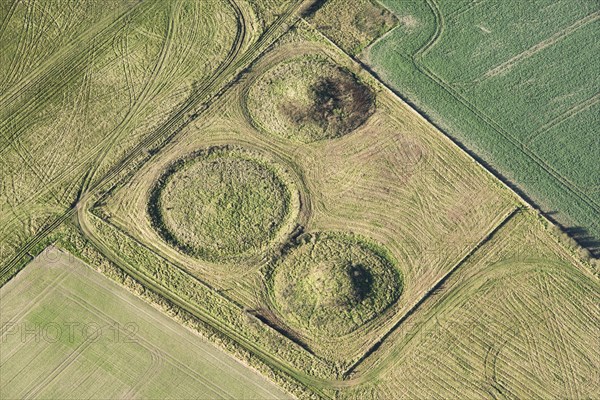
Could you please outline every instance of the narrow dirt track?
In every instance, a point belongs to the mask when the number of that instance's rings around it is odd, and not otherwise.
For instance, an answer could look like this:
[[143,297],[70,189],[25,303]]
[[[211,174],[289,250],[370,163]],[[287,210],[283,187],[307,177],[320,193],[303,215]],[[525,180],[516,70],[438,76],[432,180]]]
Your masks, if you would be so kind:
[[[107,188],[114,178],[155,143],[162,139],[166,143],[179,133],[182,129],[199,116],[200,112],[205,110],[211,105],[211,100],[227,82],[231,79],[238,70],[242,69],[251,61],[260,54],[260,50],[273,39],[279,28],[290,22],[305,1],[294,2],[260,37],[256,42],[240,55],[241,50],[247,35],[245,18],[239,5],[233,0],[228,0],[236,15],[238,27],[234,41],[226,58],[210,77],[189,97],[179,109],[172,113],[171,117],[130,151],[122,160],[110,169],[100,178],[92,184],[87,178],[81,191],[79,200],[101,193],[103,189]],[[0,278],[16,267],[27,253],[64,222],[75,215],[77,211],[77,205],[74,205],[53,221],[49,223],[39,232],[30,239],[0,270]],[[86,178],[93,172],[91,169]]]

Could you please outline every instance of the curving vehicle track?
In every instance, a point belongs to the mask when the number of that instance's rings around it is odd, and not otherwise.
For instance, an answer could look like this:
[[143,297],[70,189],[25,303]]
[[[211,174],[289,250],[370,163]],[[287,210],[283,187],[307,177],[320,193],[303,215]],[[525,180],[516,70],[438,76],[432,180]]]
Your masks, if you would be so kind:
[[163,145],[169,141],[210,106],[212,100],[234,75],[246,66],[259,55],[263,48],[274,39],[280,28],[294,21],[299,9],[305,4],[305,0],[294,1],[277,20],[263,32],[259,38],[242,53],[240,53],[247,39],[246,20],[240,6],[233,0],[228,0],[237,17],[237,32],[229,52],[225,59],[208,79],[203,82],[196,90],[162,125],[147,136],[116,164],[103,175],[93,182],[88,178],[93,175],[94,167],[88,169],[87,177],[79,195],[79,201],[57,218],[50,222],[28,241],[0,270],[0,279],[12,271],[31,250],[64,222],[75,215],[83,200],[100,193],[108,187],[115,177],[131,164],[134,160],[160,141],[163,140]]

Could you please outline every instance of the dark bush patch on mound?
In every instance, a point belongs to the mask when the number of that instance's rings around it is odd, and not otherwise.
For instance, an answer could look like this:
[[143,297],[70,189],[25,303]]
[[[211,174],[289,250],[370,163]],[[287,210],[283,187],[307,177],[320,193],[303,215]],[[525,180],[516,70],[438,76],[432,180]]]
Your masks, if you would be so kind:
[[327,77],[314,84],[310,89],[313,99],[313,104],[308,107],[302,107],[289,103],[281,105],[282,112],[296,124],[314,123],[327,132],[336,132],[332,137],[342,136],[354,130],[364,123],[373,112],[373,95],[369,88],[361,84],[351,76],[340,71],[340,75],[333,77]]
[[307,58],[292,61],[276,67],[266,73],[266,77],[253,86],[249,93],[248,104],[250,113],[255,123],[270,133],[296,139],[305,142],[336,138],[347,134],[358,128],[371,116],[375,109],[375,96],[371,89],[350,72],[321,59]]

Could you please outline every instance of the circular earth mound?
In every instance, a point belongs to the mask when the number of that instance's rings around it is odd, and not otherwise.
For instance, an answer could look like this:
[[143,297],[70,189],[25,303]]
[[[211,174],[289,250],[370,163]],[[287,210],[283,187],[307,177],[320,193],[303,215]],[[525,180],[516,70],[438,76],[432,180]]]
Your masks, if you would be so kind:
[[400,274],[386,253],[382,248],[354,236],[335,233],[321,233],[305,237],[302,242],[290,250],[274,269],[271,284],[273,302],[281,317],[292,326],[319,336],[343,335],[351,332],[376,317],[395,302],[400,296],[402,289],[402,282]]
[[298,140],[306,143],[339,137],[351,132],[364,123],[374,111],[374,94],[368,86],[359,82],[354,75],[324,59],[315,56],[294,59],[280,64],[267,71],[249,90],[247,102],[249,112],[254,122],[268,133]]
[[290,190],[275,168],[260,158],[246,152],[220,148],[213,148],[178,161],[169,167],[153,190],[149,205],[149,212],[154,226],[165,240],[186,254],[210,261],[221,262],[255,254],[266,247],[273,239],[282,234],[290,213]]

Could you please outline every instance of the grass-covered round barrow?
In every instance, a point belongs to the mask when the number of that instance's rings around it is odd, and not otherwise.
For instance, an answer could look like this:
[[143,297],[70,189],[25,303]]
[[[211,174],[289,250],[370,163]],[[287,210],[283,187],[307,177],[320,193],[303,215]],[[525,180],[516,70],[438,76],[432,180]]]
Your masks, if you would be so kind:
[[275,165],[258,155],[239,149],[222,147],[203,150],[177,161],[167,169],[154,187],[150,196],[149,211],[154,227],[166,241],[188,255],[209,261],[218,262],[234,261],[261,253],[275,238],[285,235],[294,201],[286,180]]
[[398,299],[402,290],[402,278],[392,259],[382,247],[357,236],[336,232],[305,235],[297,245],[291,248],[275,266],[271,276],[271,296],[274,306],[282,319],[293,328],[311,336],[337,336],[350,333],[378,316]]

